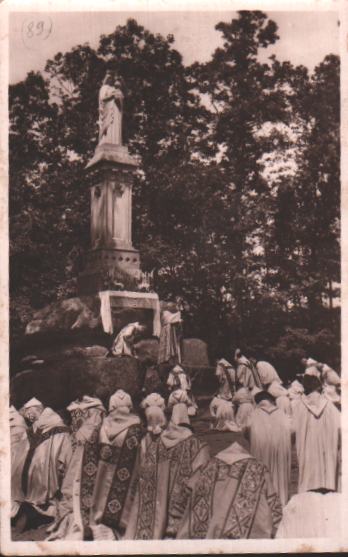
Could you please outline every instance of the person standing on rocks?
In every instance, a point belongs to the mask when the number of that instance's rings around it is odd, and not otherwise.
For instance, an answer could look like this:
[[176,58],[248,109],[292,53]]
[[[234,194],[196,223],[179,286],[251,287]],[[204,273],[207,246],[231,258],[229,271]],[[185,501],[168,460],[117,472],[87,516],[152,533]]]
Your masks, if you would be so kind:
[[162,312],[162,324],[159,342],[158,365],[169,363],[167,364],[173,365],[181,363],[181,354],[180,339],[182,319],[180,310],[174,313],[167,310]]

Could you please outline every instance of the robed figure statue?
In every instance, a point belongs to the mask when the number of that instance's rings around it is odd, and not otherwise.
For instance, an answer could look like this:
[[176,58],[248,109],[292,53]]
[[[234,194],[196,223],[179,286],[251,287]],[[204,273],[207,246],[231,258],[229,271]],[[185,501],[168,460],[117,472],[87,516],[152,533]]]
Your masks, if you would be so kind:
[[105,143],[116,145],[122,145],[122,121],[123,103],[124,95],[122,90],[123,88],[123,80],[108,70],[102,84],[99,94],[99,145]]

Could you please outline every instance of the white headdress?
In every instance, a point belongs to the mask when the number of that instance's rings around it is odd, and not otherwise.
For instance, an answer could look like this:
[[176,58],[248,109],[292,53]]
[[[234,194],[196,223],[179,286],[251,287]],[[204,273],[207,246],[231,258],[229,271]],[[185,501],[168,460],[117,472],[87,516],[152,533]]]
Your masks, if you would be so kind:
[[165,408],[165,401],[161,395],[157,393],[150,393],[141,403],[141,407],[144,409],[151,407],[158,407],[162,409],[163,411]]
[[110,397],[109,406],[109,411],[122,407],[132,408],[133,404],[130,395],[121,389],[119,389]]

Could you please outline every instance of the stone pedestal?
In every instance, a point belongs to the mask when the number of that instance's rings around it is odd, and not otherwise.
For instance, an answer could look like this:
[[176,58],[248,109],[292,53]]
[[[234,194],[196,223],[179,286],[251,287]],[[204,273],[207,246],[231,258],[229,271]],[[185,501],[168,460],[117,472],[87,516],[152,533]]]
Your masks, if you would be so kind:
[[91,201],[91,249],[87,255],[85,267],[79,278],[79,295],[89,295],[105,289],[124,287],[130,290],[134,288],[141,277],[139,252],[132,246],[132,191],[133,175],[138,163],[129,153],[127,147],[104,143],[98,146],[94,156],[86,168],[86,182],[90,189]]

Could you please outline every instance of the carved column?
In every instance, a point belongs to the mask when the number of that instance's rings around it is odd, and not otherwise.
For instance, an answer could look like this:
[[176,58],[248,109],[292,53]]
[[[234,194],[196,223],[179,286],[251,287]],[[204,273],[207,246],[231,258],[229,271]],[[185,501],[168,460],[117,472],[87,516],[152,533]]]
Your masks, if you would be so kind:
[[139,252],[132,246],[132,210],[131,206],[133,177],[137,164],[135,160],[130,156],[126,147],[103,144],[97,147],[95,155],[86,168],[86,179],[91,192],[91,249],[88,255],[85,269],[80,276],[79,287],[80,294],[88,294],[102,290],[115,288],[120,283],[129,288],[135,286],[140,274],[140,259]]

